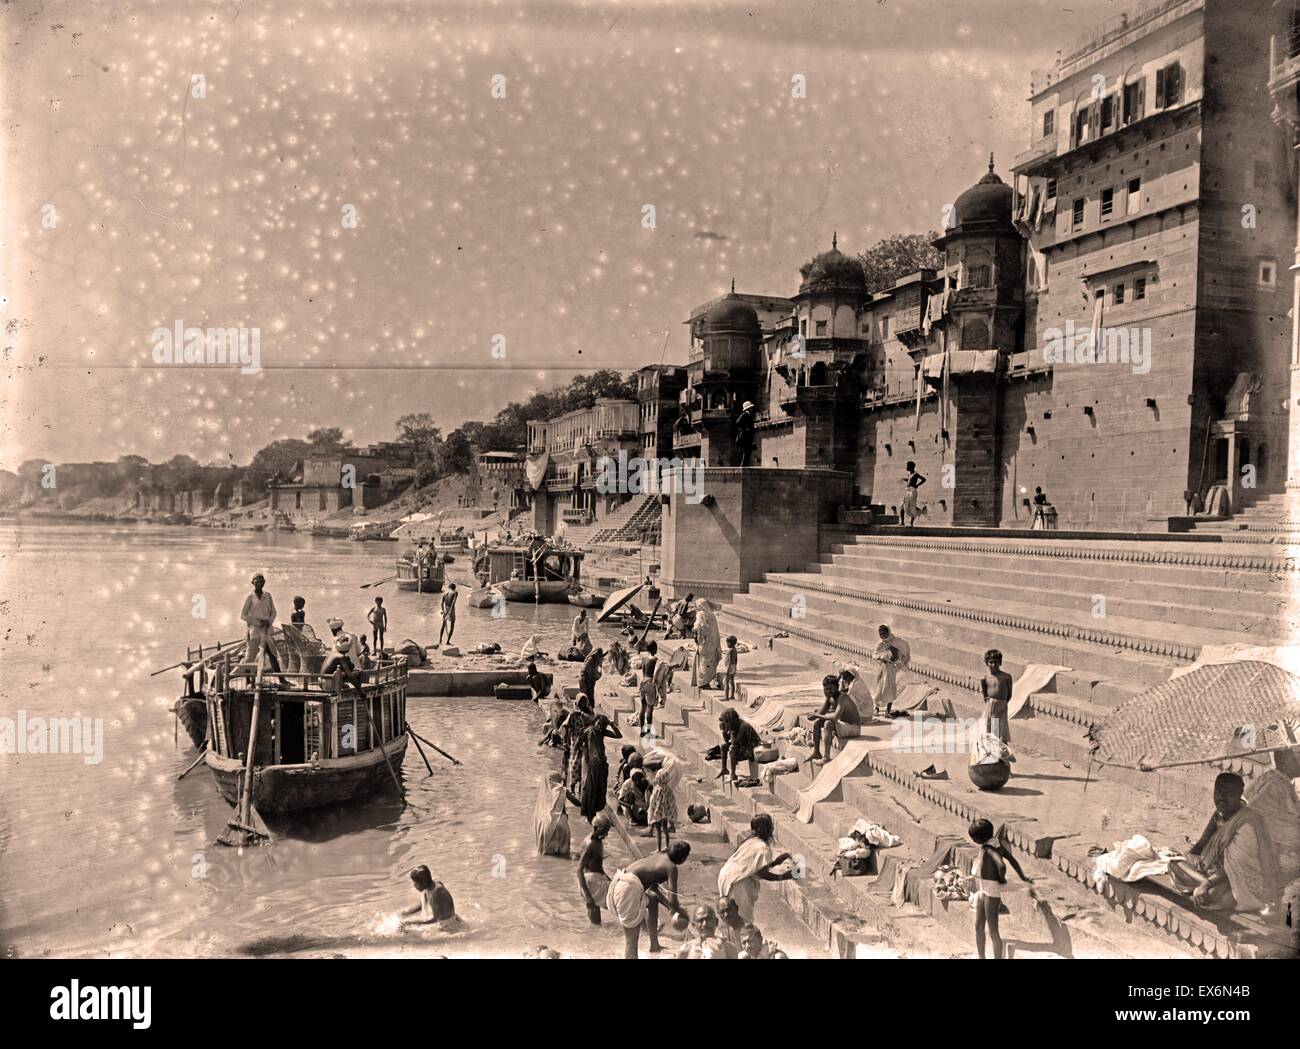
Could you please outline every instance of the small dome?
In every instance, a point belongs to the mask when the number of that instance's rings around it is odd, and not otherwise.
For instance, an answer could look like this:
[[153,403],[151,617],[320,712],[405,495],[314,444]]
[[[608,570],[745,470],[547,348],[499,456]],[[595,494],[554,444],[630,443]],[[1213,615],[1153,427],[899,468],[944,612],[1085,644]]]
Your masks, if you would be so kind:
[[991,156],[988,172],[974,185],[961,194],[954,203],[954,228],[987,223],[1010,225],[1012,218],[1013,190],[993,171],[993,160]]
[[831,249],[816,256],[799,269],[802,277],[800,294],[823,290],[843,290],[866,293],[866,278],[861,263],[855,258],[845,255],[837,249],[837,238],[833,237]]
[[759,333],[761,329],[757,313],[754,307],[732,293],[710,308],[705,316],[704,323],[704,332],[734,332]]

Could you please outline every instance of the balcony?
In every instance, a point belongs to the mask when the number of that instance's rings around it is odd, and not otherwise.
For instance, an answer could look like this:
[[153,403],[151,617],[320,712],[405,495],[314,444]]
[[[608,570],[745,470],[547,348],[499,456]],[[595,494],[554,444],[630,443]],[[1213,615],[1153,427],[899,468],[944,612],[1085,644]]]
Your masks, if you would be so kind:
[[1013,165],[1013,170],[1018,173],[1023,173],[1031,170],[1043,161],[1056,158],[1058,149],[1056,132],[1040,138],[1027,149],[1016,156]]
[[1287,31],[1270,37],[1270,68],[1269,91],[1275,95],[1292,89],[1300,79],[1300,25],[1292,24]]

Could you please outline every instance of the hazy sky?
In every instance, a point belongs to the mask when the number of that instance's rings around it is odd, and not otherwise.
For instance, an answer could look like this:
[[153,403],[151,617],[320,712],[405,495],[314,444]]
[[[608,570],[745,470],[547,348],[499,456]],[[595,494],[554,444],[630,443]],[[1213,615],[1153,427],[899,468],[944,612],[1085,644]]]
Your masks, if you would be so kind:
[[[266,441],[337,423],[359,442],[391,438],[398,415],[429,410],[446,430],[581,369],[685,360],[689,309],[726,290],[792,295],[800,264],[838,235],[849,252],[892,232],[939,228],[942,206],[982,174],[991,149],[1003,176],[1027,140],[1029,74],[1081,32],[1130,6],[1101,0],[893,0],[585,3],[539,0],[392,3],[246,0],[221,3],[14,0],[0,9],[3,36],[5,381],[0,467],[38,456],[62,460],[111,459],[126,453],[244,462]],[[151,331],[176,324],[259,328],[262,372],[153,365]],[[806,98],[791,97],[794,76],[806,77]],[[493,358],[493,336],[505,336],[505,359]],[[655,229],[643,228],[644,205],[654,205]]]

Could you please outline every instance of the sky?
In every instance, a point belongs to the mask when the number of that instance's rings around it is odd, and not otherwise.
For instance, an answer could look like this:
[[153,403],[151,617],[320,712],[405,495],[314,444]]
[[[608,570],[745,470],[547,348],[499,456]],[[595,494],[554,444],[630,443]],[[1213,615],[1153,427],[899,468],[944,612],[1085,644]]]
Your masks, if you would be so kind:
[[[220,3],[14,0],[0,8],[5,337],[0,412],[0,468],[32,458],[79,461],[125,455],[244,463],[269,440],[336,424],[358,443],[392,439],[401,414],[429,411],[445,432],[583,370],[685,361],[690,309],[728,290],[791,296],[800,265],[838,236],[842,251],[859,251],[888,234],[941,228],[943,207],[983,174],[991,151],[1003,176],[1028,141],[1028,78],[1078,35],[1131,6],[1104,0],[747,0],[348,2],[340,0],[228,0]],[[261,369],[155,363],[155,330],[176,325],[256,330]]]

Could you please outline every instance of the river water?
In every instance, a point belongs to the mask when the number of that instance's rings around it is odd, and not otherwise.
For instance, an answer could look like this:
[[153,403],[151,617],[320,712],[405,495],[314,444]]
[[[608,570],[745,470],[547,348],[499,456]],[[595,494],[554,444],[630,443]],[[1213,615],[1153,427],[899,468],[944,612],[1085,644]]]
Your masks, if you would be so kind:
[[[180,690],[175,670],[153,678],[150,673],[183,657],[186,644],[241,637],[238,614],[253,571],[261,571],[284,619],[296,594],[307,598],[308,620],[324,634],[325,619],[336,614],[357,630],[377,593],[389,609],[389,642],[410,636],[427,643],[437,638],[437,597],[400,592],[391,584],[362,591],[358,585],[389,575],[398,544],[345,542],[298,535],[125,525],[0,525],[0,718],[87,716],[104,720],[103,760],[84,754],[0,754],[0,949],[12,955],[228,955],[279,951],[391,953],[418,947],[449,955],[518,955],[524,947],[547,944],[567,954],[618,956],[622,940],[616,929],[592,929],[579,902],[573,863],[536,855],[530,826],[539,777],[559,764],[556,751],[536,747],[541,718],[533,705],[482,699],[410,699],[411,726],[465,763],[458,769],[431,752],[432,778],[411,746],[402,769],[409,802],[405,809],[388,793],[357,806],[295,820],[270,848],[234,850],[212,845],[230,813],[202,766],[178,784],[175,778],[194,756],[182,729],[178,746],[170,707]],[[517,604],[498,620],[485,610],[461,608],[456,640],[465,648],[489,637],[516,651],[530,633],[567,640],[570,606]],[[415,902],[405,872],[423,862],[451,889],[467,928],[440,940],[392,931],[392,913]],[[610,835],[610,866],[620,862],[622,845]],[[571,811],[575,845],[587,824]]]

